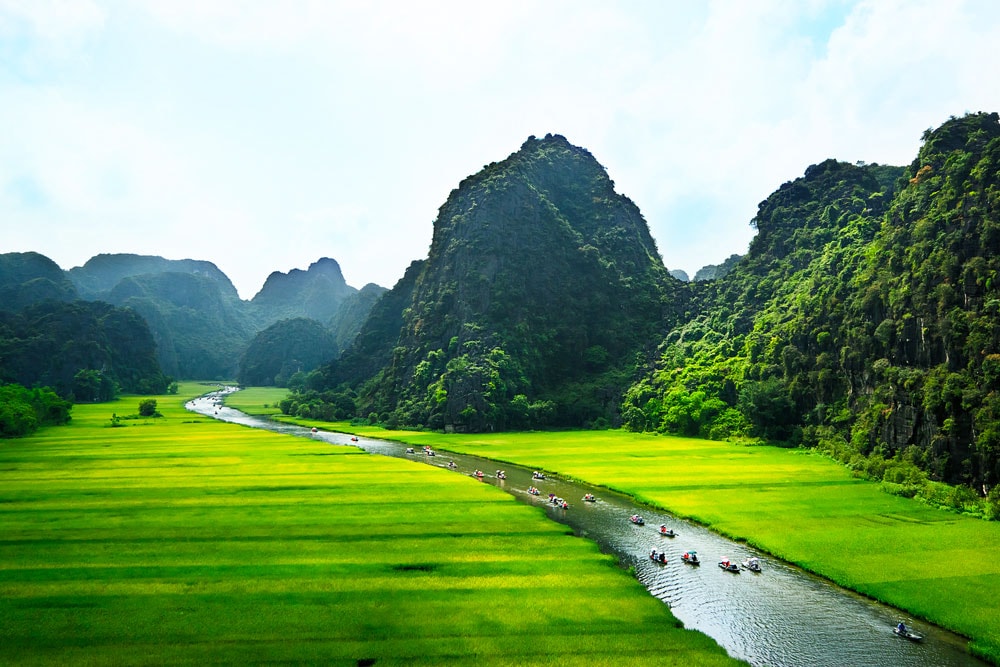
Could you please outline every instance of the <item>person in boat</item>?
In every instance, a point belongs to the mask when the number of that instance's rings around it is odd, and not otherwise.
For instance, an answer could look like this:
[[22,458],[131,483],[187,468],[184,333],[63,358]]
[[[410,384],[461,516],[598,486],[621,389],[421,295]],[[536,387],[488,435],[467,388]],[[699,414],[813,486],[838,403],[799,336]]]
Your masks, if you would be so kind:
[[901,634],[906,634],[907,630],[905,624],[901,621],[897,626],[897,632]]

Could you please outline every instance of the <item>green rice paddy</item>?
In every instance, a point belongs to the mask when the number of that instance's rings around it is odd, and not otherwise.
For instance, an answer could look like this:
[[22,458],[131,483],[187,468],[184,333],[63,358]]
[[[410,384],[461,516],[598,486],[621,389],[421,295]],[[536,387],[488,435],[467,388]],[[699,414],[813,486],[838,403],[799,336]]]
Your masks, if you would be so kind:
[[855,478],[845,467],[808,451],[609,431],[468,435],[389,431],[338,424],[342,430],[495,459],[550,471],[624,492],[644,502],[697,521],[725,535],[749,543],[848,587],[972,638],[973,651],[1000,663],[1000,616],[996,613],[1000,590],[1000,523],[967,517],[882,492],[877,484]]
[[136,414],[138,398],[107,404],[75,406],[71,426],[45,429],[33,437],[0,443],[0,664],[193,664],[216,663],[575,665],[718,665],[734,663],[706,636],[679,628],[670,611],[595,546],[493,487],[422,464],[364,454],[358,450],[224,424],[183,411],[183,398],[209,389],[185,384],[178,396],[157,397],[162,418],[124,420],[125,427],[111,428],[111,416]]

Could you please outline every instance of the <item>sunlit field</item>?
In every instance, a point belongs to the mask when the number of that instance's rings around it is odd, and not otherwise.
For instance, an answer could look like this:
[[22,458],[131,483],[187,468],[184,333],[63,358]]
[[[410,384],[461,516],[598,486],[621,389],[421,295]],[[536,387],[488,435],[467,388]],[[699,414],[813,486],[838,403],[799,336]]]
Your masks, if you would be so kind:
[[249,387],[227,396],[226,405],[250,414],[259,415],[268,415],[281,414],[277,404],[290,393],[288,389],[279,387]]
[[1000,586],[1000,524],[967,517],[882,492],[877,484],[854,478],[846,468],[810,451],[744,446],[718,442],[611,431],[459,435],[390,431],[339,424],[327,427],[383,437],[540,468],[626,492],[640,500],[710,526],[718,532],[749,543],[863,593],[972,637],[974,649],[996,661],[1000,654],[1000,616],[995,612]]
[[[572,665],[731,665],[723,650],[703,635],[680,629],[668,609],[596,547],[496,488],[419,463],[368,455],[359,450],[219,423],[184,411],[179,396],[157,396],[161,419],[122,419],[123,427],[111,428],[111,417],[137,414],[138,397],[107,404],[75,406],[71,426],[45,429],[34,437],[0,443],[0,664],[189,664],[226,663]],[[208,389],[184,384],[181,397]]]

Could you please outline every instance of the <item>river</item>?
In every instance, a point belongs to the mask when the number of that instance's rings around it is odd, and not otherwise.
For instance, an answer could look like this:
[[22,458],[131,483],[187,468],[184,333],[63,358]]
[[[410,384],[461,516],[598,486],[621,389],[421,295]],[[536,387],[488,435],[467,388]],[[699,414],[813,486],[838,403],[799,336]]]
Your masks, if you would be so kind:
[[[603,551],[616,555],[625,567],[634,567],[636,575],[650,593],[667,604],[685,627],[709,634],[733,656],[757,666],[831,666],[855,665],[903,667],[987,665],[967,652],[965,638],[907,616],[904,612],[866,599],[787,563],[662,512],[635,504],[628,498],[606,490],[553,477],[543,480],[533,480],[531,470],[472,456],[446,453],[429,457],[420,449],[409,455],[405,444],[368,438],[352,441],[350,435],[309,429],[249,415],[219,404],[220,394],[210,394],[187,403],[187,409],[228,422],[319,440],[335,445],[357,446],[372,453],[414,460],[444,468],[454,460],[454,473],[472,476],[475,469],[485,472],[482,482],[493,484],[525,503],[542,507],[552,519],[569,526],[579,535],[595,541]],[[749,557],[759,557],[763,571],[730,573],[717,566],[724,556],[738,563]],[[892,628],[901,620],[925,639],[917,644],[892,634]],[[702,564],[696,567],[680,561],[680,555],[687,550],[696,550]],[[652,562],[648,556],[652,548],[668,553],[666,564]],[[567,510],[557,507],[549,501],[550,493],[569,502]],[[677,537],[661,536],[657,528],[662,524],[677,532]],[[646,519],[643,527],[630,522],[628,518],[636,513]],[[503,466],[507,479],[497,479],[496,466]],[[596,502],[583,502],[587,493],[596,495]],[[532,485],[542,491],[538,496],[527,493]]]

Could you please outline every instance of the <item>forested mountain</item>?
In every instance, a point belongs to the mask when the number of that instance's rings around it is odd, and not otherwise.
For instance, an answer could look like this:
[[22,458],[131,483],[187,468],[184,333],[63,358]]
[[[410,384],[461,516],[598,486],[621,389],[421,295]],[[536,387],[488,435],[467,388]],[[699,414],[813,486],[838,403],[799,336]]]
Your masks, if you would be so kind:
[[707,265],[698,270],[695,274],[693,280],[698,281],[703,281],[719,279],[724,277],[730,273],[735,265],[742,257],[740,254],[732,254],[724,261],[718,265]]
[[[373,376],[363,356],[352,350],[326,372],[328,390],[343,381],[358,391],[357,406],[364,415],[372,411],[403,423],[466,430],[516,428],[548,424],[574,425],[615,419],[622,390],[645,346],[678,318],[683,284],[668,275],[646,224],[634,203],[616,192],[603,167],[587,152],[555,134],[541,139],[529,138],[518,152],[462,181],[438,212],[428,259],[381,300],[403,305],[400,315],[383,314],[383,323],[402,319],[394,341],[379,341],[375,356],[386,361]],[[364,328],[356,344],[357,349],[369,345]]]
[[826,162],[810,167],[802,178],[785,184],[761,204],[754,222],[758,232],[747,254],[726,277],[699,287],[697,316],[667,334],[654,369],[627,391],[624,411],[628,427],[720,437],[748,435],[819,446],[855,466],[909,471],[918,467],[937,479],[988,489],[997,483],[1000,470],[1000,285],[996,280],[1000,260],[1000,126],[996,113],[953,118],[925,136],[922,150],[908,169]]
[[269,275],[260,291],[250,301],[260,311],[264,321],[269,323],[294,317],[302,317],[323,322],[331,321],[344,301],[359,291],[346,283],[338,263],[331,258],[322,258],[308,266],[308,270],[293,269],[287,273],[276,271]]
[[87,261],[83,266],[72,268],[65,273],[76,287],[83,298],[90,300],[106,300],[111,290],[124,279],[135,276],[150,275],[165,273],[184,273],[202,276],[218,284],[221,293],[228,297],[239,298],[237,292],[228,277],[211,262],[191,259],[171,260],[156,256],[140,255],[124,253],[120,254],[100,254]]
[[14,312],[0,312],[0,382],[14,382],[26,387],[49,386],[63,396],[82,401],[109,400],[117,390],[136,393],[164,393],[170,380],[161,372],[148,326],[134,311],[99,302],[67,302],[45,301]]
[[77,299],[78,295],[75,288],[58,265],[47,257],[34,252],[0,254],[0,310],[17,311],[28,305],[47,300],[70,301]]
[[279,321],[255,335],[241,359],[237,380],[240,384],[251,386],[287,386],[290,378],[297,373],[307,373],[338,355],[339,351],[333,334],[318,321],[305,318],[293,318]]
[[[153,332],[161,365],[168,374],[181,378],[228,379],[236,377],[241,358],[255,335],[278,320],[301,317],[318,319],[332,331],[346,337],[356,333],[372,302],[369,295],[355,300],[358,290],[346,285],[336,260],[321,258],[305,271],[294,269],[288,273],[273,272],[252,301],[242,301],[228,277],[211,262],[199,260],[169,260],[161,257],[124,254],[102,254],[67,272],[83,296],[133,308],[145,318]],[[352,318],[346,324],[339,319],[343,307],[353,303],[353,311],[343,311]]]

